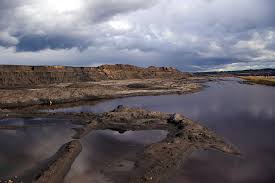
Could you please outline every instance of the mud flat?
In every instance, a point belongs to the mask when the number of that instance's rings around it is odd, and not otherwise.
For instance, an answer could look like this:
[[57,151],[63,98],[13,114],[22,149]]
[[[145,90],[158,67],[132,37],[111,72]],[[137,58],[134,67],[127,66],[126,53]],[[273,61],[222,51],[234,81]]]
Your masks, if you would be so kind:
[[27,106],[43,104],[51,105],[58,104],[81,101],[84,100],[92,100],[107,99],[125,97],[135,96],[154,95],[177,94],[183,94],[197,91],[201,89],[202,85],[196,82],[183,79],[152,79],[138,80],[134,79],[132,80],[120,80],[102,81],[96,82],[74,83],[66,83],[47,86],[41,88],[25,89],[2,89],[0,97],[0,108],[17,108]]
[[[56,117],[65,119],[70,118],[79,119],[83,125],[83,127],[77,128],[73,138],[76,140],[61,147],[57,154],[53,156],[54,161],[50,161],[44,168],[38,168],[39,172],[34,182],[62,182],[64,176],[68,171],[72,163],[79,153],[81,148],[78,139],[82,138],[86,135],[95,130],[102,130],[109,129],[118,131],[121,133],[131,130],[135,131],[142,130],[164,130],[168,132],[167,138],[160,142],[149,145],[145,148],[143,152],[139,154],[133,171],[129,176],[127,182],[136,183],[149,182],[156,183],[161,182],[172,176],[180,168],[181,168],[186,159],[192,152],[197,150],[212,149],[233,155],[241,155],[237,148],[227,143],[220,137],[210,130],[187,118],[178,114],[172,114],[157,112],[153,112],[139,108],[130,108],[122,106],[119,106],[112,111],[103,113],[84,113],[86,114],[63,113],[55,114]],[[43,117],[47,116],[51,118],[54,114],[43,113]],[[27,114],[21,114],[22,118]],[[39,114],[35,113],[34,116]],[[26,177],[26,175],[20,177]],[[20,114],[15,115],[20,116]]]

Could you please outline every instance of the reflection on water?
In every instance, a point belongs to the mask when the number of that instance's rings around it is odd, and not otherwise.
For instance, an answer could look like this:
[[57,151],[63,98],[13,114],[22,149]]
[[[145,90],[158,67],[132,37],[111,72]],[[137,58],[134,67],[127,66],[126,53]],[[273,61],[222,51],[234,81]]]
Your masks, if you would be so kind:
[[71,123],[67,121],[69,120],[55,119],[37,118],[22,119],[14,118],[7,118],[9,119],[4,119],[0,120],[0,125],[11,125],[20,126],[43,125],[51,126],[52,125],[70,125]]
[[101,112],[110,110],[121,104],[129,106],[142,107],[152,110],[172,113],[177,112],[182,114],[194,120],[200,121],[204,125],[214,130],[219,134],[223,136],[230,142],[236,145],[243,152],[244,156],[241,160],[213,151],[194,153],[185,166],[185,171],[180,173],[169,182],[200,182],[203,180],[210,183],[217,182],[256,183],[268,183],[275,182],[275,140],[275,88],[261,85],[245,85],[234,81],[226,81],[212,82],[207,85],[211,86],[200,92],[181,96],[177,95],[163,96],[135,97],[127,98],[108,101],[91,106],[83,106],[60,110],[75,112],[88,112],[92,111]]
[[118,182],[128,182],[127,179],[129,177],[129,173],[134,167],[134,163],[137,157],[137,154],[143,150],[145,145],[148,145],[163,140],[167,135],[166,131],[157,130],[135,131],[137,132],[131,131],[126,132],[123,134],[119,134],[118,132],[107,130],[103,131],[95,131],[90,134],[83,139],[82,140],[83,150],[80,155],[76,160],[72,168],[65,181],[65,183],[88,182],[97,182],[101,183]]
[[53,121],[45,119],[12,119],[8,120],[1,120],[0,124],[8,124],[9,122],[13,125],[16,125],[49,123],[52,125],[39,128],[30,128],[14,130],[0,130],[0,144],[1,148],[0,153],[0,179],[8,177],[22,175],[24,171],[25,171],[37,165],[37,164],[53,155],[59,148],[62,145],[70,140],[72,133],[71,126],[65,123],[58,123],[57,125],[57,120],[53,120]]
[[[136,159],[136,155],[144,149],[144,146],[160,141],[166,138],[168,132],[159,130],[135,131],[128,131],[122,134],[114,131],[105,130],[103,131],[94,131],[81,140],[83,150],[75,162],[70,172],[65,181],[66,183],[85,182],[98,182],[102,183],[117,180],[117,182],[126,182],[130,170],[134,169],[134,163]],[[51,125],[35,128],[30,128],[14,130],[0,130],[0,143],[1,147],[0,156],[0,181],[6,178],[23,175],[27,171],[36,167],[49,158],[64,144],[71,140],[71,136],[74,134],[72,127],[76,126],[61,120],[33,118],[35,119],[10,119],[0,120],[0,125],[23,125],[44,124]]]

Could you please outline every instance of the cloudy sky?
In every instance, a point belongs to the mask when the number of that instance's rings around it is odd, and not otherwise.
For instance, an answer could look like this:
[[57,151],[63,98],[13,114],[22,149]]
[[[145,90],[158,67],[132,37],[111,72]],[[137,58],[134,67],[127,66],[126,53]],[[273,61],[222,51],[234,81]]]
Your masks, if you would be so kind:
[[162,66],[173,66],[186,71],[226,70],[275,67],[275,0],[270,0],[0,0],[0,64],[54,65],[91,66],[106,64],[124,63],[145,66],[153,65]]

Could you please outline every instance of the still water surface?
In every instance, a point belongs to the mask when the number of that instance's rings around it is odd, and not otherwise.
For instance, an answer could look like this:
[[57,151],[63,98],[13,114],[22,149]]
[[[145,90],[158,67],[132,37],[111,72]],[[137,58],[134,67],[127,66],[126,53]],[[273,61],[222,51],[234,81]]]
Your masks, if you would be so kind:
[[[221,81],[208,83],[208,87],[202,91],[194,94],[161,96],[135,97],[110,100],[91,106],[90,105],[54,110],[65,112],[100,112],[112,110],[118,105],[123,105],[137,107],[141,107],[152,110],[173,113],[178,112],[212,129],[225,138],[228,142],[232,143],[240,149],[244,156],[240,158],[225,155],[216,151],[198,152],[194,153],[184,166],[184,171],[180,170],[169,182],[181,183],[179,182],[193,183],[202,182],[211,183],[215,182],[220,183],[271,183],[275,182],[275,88],[266,86],[256,85],[247,85],[238,83],[238,81],[233,79],[226,81]],[[102,172],[95,172],[105,166],[96,161],[102,159],[106,162],[110,162],[109,156],[119,162],[119,166],[109,163],[111,170],[126,170],[120,171],[122,176],[123,172],[131,171],[132,165],[133,155],[140,150],[144,144],[140,142],[117,139],[118,134],[115,132],[96,132],[100,134],[92,134],[86,137],[83,141],[84,150],[74,164],[72,170],[66,180],[69,183],[78,182],[75,180],[86,180],[102,182],[112,182],[111,180],[100,176]],[[165,132],[158,131],[154,136],[154,140],[165,137]],[[12,137],[6,136],[9,141],[1,140],[0,145],[13,144]],[[120,180],[121,176],[114,176],[109,172],[110,177],[114,180]],[[0,163],[4,161],[6,154],[3,154],[1,149]],[[136,139],[148,139],[142,135],[142,138],[137,134]],[[94,148],[97,147],[96,156],[92,156]],[[0,167],[0,177],[4,169]],[[61,139],[67,136],[65,134],[62,138],[58,137],[55,139]],[[98,138],[105,140],[103,141],[94,140]],[[47,138],[39,136],[35,137],[44,139]],[[52,137],[51,132],[48,133],[49,137]],[[98,175],[91,179],[93,174]],[[129,134],[124,137],[129,139]],[[154,134],[152,131],[146,134]],[[0,136],[4,134],[0,131]],[[112,145],[117,144],[116,148]],[[22,160],[26,157],[20,157]],[[100,157],[95,160],[94,157]],[[22,144],[26,143],[22,140]]]
[[63,144],[67,142],[71,139],[72,131],[70,125],[63,121],[52,120],[44,119],[10,119],[8,120],[0,120],[0,124],[9,125],[31,125],[35,124],[48,123],[50,126],[12,130],[0,130],[0,180],[5,178],[22,175],[26,171],[34,167],[38,166],[38,164],[52,156],[57,150]]
[[[160,130],[132,131],[128,131],[122,134],[109,130],[98,130],[92,132],[80,141],[83,147],[82,153],[77,158],[70,172],[66,178],[65,183],[92,182],[106,183],[115,181],[118,182],[126,182],[130,171],[134,168],[134,163],[138,153],[142,152],[147,145],[158,142],[166,138],[168,132]],[[0,143],[1,147],[0,154],[0,180],[7,179],[15,176],[28,175],[37,168],[41,168],[41,165],[45,162],[64,144],[72,140],[71,136],[75,133],[71,128],[78,127],[63,120],[45,119],[33,118],[35,119],[10,119],[0,120],[0,125],[20,125],[18,126],[44,124],[40,127],[11,130],[0,130]],[[24,176],[24,182],[30,182],[29,177]]]

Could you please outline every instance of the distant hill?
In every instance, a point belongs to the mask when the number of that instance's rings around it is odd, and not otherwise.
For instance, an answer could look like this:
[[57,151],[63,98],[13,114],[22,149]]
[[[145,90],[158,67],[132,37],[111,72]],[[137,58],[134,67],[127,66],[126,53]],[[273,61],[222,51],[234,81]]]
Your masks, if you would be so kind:
[[228,76],[232,75],[239,76],[275,76],[275,69],[267,68],[265,69],[249,70],[230,71],[214,72],[203,72],[193,73],[194,75],[199,76],[215,75]]
[[174,68],[170,67],[156,67],[152,66],[147,68],[137,67],[138,66],[118,64],[116,65],[104,65],[97,67],[78,67],[56,66],[32,66],[10,65],[0,65],[0,87],[2,88],[25,87],[29,87],[39,85],[63,83],[84,82],[106,80],[136,79],[166,78],[183,77],[192,76],[188,73],[184,73]]

